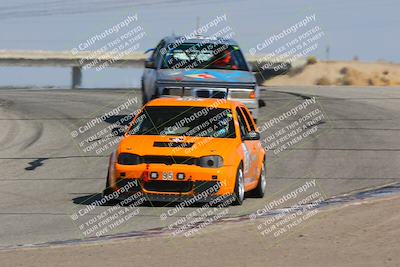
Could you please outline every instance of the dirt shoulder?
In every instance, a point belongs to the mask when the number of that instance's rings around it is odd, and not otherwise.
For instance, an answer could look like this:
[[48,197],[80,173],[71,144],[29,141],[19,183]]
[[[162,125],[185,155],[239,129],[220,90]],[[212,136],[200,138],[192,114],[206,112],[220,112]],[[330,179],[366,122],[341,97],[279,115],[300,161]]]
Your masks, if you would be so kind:
[[322,211],[305,222],[289,236],[274,243],[262,237],[256,226],[260,220],[215,225],[204,229],[202,234],[191,237],[173,237],[169,236],[116,241],[98,244],[45,248],[12,250],[0,252],[0,258],[1,266],[182,266],[361,266],[400,266],[400,196],[383,199],[376,199]]
[[344,85],[359,86],[400,86],[400,64],[387,63],[383,62],[373,62],[347,61],[330,61],[328,62],[318,62],[314,64],[307,65],[300,71],[295,71],[285,75],[278,76],[266,81],[263,85],[268,86],[291,86],[332,85],[336,85],[340,86]]

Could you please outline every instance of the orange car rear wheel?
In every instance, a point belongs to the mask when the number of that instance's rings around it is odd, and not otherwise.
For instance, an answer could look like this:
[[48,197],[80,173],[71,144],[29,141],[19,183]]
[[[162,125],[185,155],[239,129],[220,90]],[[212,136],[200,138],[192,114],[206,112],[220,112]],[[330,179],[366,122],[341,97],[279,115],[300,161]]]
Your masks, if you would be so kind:
[[250,191],[251,196],[258,198],[263,198],[265,193],[266,183],[266,179],[265,162],[265,158],[264,158],[261,169],[261,171],[257,186],[257,187]]

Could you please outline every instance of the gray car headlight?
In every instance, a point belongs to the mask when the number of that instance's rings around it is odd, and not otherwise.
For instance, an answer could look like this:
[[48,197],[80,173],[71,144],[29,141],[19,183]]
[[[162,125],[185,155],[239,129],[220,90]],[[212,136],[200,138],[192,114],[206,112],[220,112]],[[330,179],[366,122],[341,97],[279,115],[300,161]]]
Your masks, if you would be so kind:
[[201,167],[214,168],[218,168],[223,166],[223,158],[219,156],[205,156],[197,159],[197,165]]

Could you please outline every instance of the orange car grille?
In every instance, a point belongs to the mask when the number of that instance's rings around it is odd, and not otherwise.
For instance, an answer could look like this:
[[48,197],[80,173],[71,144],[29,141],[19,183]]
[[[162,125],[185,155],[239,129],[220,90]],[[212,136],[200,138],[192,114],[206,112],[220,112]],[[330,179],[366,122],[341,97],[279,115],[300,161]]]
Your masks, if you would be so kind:
[[144,183],[144,189],[149,190],[147,191],[162,192],[166,192],[183,193],[191,191],[193,186],[193,182],[189,181],[149,181]]
[[142,158],[144,163],[151,164],[164,164],[168,165],[177,164],[183,164],[192,165],[196,164],[196,158],[179,156],[143,156]]
[[194,181],[196,182],[188,181],[169,181],[151,180],[143,183],[143,188],[149,191],[157,192],[172,193],[186,193],[192,191],[197,194],[207,191],[209,195],[213,195],[218,192],[221,187],[221,183],[217,181]]

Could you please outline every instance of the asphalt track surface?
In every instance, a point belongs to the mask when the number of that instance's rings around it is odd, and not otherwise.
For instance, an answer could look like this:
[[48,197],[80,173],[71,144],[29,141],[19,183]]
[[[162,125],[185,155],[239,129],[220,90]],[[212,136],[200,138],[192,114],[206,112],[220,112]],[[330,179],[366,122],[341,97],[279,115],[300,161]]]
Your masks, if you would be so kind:
[[[23,244],[32,244],[60,240],[80,239],[84,237],[75,222],[71,219],[71,215],[98,197],[104,186],[110,149],[98,154],[93,151],[84,153],[77,143],[85,137],[71,138],[71,131],[124,102],[129,98],[140,97],[138,90],[5,90],[0,91],[0,246]],[[268,200],[297,185],[314,178],[325,196],[329,197],[400,181],[400,92],[398,88],[312,87],[277,88],[264,89],[262,96],[267,105],[260,110],[259,125],[299,104],[303,103],[307,97],[314,96],[324,115],[324,119],[318,123],[318,131],[290,148],[278,154],[268,151],[267,166],[268,182],[267,196],[263,199],[247,198],[242,206],[229,208],[228,216],[247,215],[264,206]],[[164,221],[159,216],[172,207],[145,205],[140,208],[140,213],[128,222],[117,228],[111,234],[165,227],[178,218],[192,211],[194,207],[186,208]],[[138,108],[138,103],[121,113],[126,114]],[[109,207],[97,207],[95,212],[99,214]],[[99,123],[98,127],[107,127],[112,121]],[[302,116],[305,112],[299,112],[292,120]],[[276,130],[271,128],[262,134],[271,132]]]

